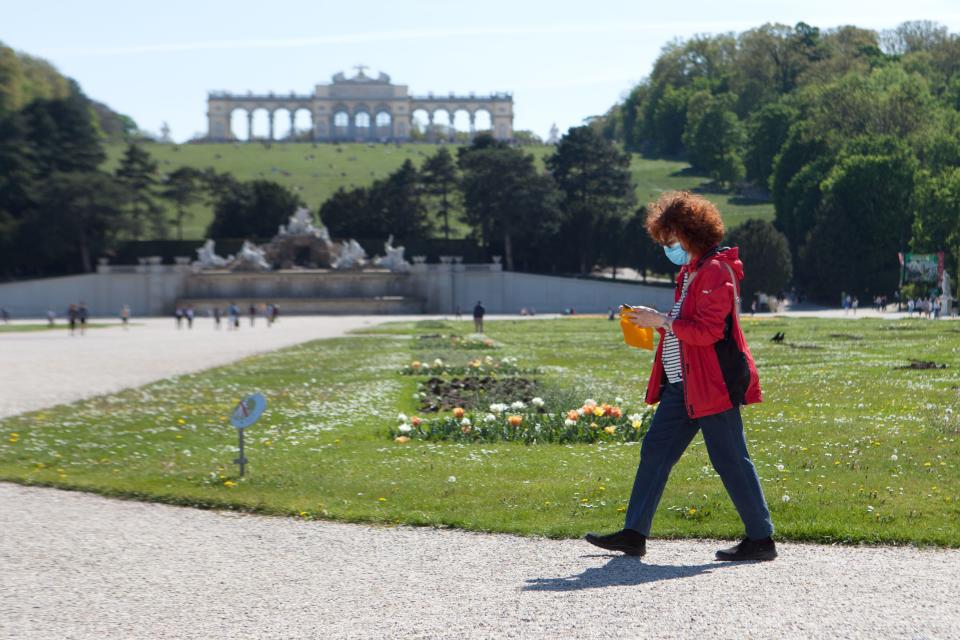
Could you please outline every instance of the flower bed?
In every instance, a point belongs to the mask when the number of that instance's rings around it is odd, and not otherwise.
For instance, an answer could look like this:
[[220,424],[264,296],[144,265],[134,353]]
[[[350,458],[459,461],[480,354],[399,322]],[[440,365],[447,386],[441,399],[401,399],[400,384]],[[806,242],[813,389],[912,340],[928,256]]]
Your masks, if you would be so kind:
[[465,336],[454,334],[429,334],[417,336],[418,343],[418,347],[423,348],[447,348],[461,350],[479,350],[496,349],[501,346],[492,339],[481,335],[474,334]]
[[406,375],[473,375],[498,374],[538,373],[537,368],[522,368],[517,365],[517,359],[513,357],[494,358],[488,355],[482,358],[478,357],[471,359],[465,364],[456,364],[437,358],[432,361],[413,360],[410,364],[401,369],[400,373]]
[[457,408],[474,409],[480,405],[509,398],[529,402],[537,395],[540,384],[535,380],[529,378],[516,376],[492,376],[486,375],[447,379],[439,377],[432,377],[419,385],[415,397],[420,403],[420,411],[433,413]]
[[560,411],[547,411],[541,398],[534,398],[528,403],[521,401],[491,404],[488,411],[468,411],[461,407],[455,407],[450,414],[429,418],[399,414],[396,425],[390,428],[390,436],[400,445],[414,439],[471,442],[516,441],[528,444],[543,443],[593,443],[599,441],[639,441],[647,431],[653,410],[647,406],[627,416],[620,405],[600,404],[589,398],[581,407]]

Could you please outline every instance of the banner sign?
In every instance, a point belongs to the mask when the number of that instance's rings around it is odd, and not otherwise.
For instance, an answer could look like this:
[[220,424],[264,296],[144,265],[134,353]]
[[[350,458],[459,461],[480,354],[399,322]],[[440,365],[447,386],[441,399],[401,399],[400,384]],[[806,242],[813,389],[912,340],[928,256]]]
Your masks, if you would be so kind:
[[927,282],[936,283],[941,280],[944,266],[944,252],[926,254],[908,253],[899,254],[904,276],[904,282]]

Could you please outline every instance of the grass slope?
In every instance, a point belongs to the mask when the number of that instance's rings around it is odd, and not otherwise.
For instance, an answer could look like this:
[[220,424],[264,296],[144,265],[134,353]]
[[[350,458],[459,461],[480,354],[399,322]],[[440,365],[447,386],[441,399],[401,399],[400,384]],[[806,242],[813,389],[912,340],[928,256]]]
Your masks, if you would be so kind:
[[[467,322],[388,325],[361,336],[319,341],[246,359],[236,364],[0,421],[0,479],[190,505],[223,507],[309,518],[456,526],[470,529],[565,537],[620,528],[639,456],[638,443],[565,445],[479,444],[413,441],[398,445],[387,434],[399,411],[413,413],[417,379],[397,373],[412,358],[428,359],[444,353],[419,352],[410,336],[441,331],[469,332]],[[957,369],[960,365],[960,332],[949,323],[920,321],[782,319],[744,320],[764,384],[765,402],[743,409],[748,438],[780,539],[832,542],[921,543],[960,547],[960,431]],[[494,352],[544,367],[543,381],[576,397],[612,402],[618,394],[627,413],[639,406],[653,355],[624,347],[615,324],[600,318],[565,318],[552,320],[488,322],[488,335],[505,345]],[[737,537],[743,529],[698,436],[673,472],[654,523],[655,537]],[[259,388],[269,399],[268,413],[247,435],[248,475],[236,476],[236,433],[227,423],[227,412],[240,395]],[[900,370],[911,357],[947,363],[946,370]],[[768,341],[776,331],[786,331],[786,345]]]
[[[437,146],[425,144],[386,145],[357,143],[337,145],[304,143],[274,144],[269,147],[256,143],[252,144],[219,144],[183,145],[145,144],[146,148],[159,163],[161,171],[168,172],[180,166],[190,166],[202,169],[212,167],[221,172],[228,172],[243,180],[259,178],[271,179],[296,191],[314,211],[340,186],[351,187],[367,185],[397,169],[406,159],[410,159],[419,167],[426,157],[436,152]],[[706,179],[687,174],[688,165],[682,162],[645,159],[634,155],[631,168],[637,187],[637,198],[642,203],[656,198],[663,190],[696,188]],[[704,194],[719,205],[730,228],[749,218],[773,219],[773,206],[769,203],[744,204],[727,194]],[[184,226],[184,239],[202,239],[212,214],[208,207],[197,205],[192,209],[193,216]],[[107,170],[114,170],[126,147],[118,144],[107,145]],[[529,147],[528,151],[541,160],[552,151],[552,147]],[[461,238],[467,231],[461,224],[456,230]]]

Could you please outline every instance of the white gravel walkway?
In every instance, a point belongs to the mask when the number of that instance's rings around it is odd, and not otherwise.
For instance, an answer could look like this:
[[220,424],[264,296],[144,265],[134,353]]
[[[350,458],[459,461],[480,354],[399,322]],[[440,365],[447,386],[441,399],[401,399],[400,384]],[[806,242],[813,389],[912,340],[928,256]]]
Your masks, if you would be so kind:
[[88,494],[0,483],[0,637],[93,639],[248,638],[865,638],[960,638],[960,551],[834,547],[783,543],[779,560],[768,563],[725,564],[711,561],[717,541],[652,541],[645,560],[606,554],[579,540],[557,541],[447,530],[377,527],[236,514],[111,499]]
[[[254,516],[111,499],[84,493],[0,483],[0,638],[143,639],[192,638],[876,638],[960,638],[960,551],[780,544],[781,558],[771,563],[725,564],[712,561],[718,541],[651,541],[645,561],[603,552],[579,540],[557,541],[447,530],[379,527]],[[275,328],[216,333],[203,321],[192,332],[172,330],[172,320],[151,320],[127,333],[118,328],[92,330],[83,338],[44,333],[0,334],[0,416],[107,392],[315,338],[335,336],[352,327],[389,319],[384,317],[286,318]]]

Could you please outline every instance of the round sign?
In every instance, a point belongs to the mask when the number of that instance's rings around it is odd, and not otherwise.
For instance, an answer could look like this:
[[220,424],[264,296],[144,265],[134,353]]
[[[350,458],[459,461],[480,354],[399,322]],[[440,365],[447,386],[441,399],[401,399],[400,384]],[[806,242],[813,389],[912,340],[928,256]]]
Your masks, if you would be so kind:
[[235,427],[239,429],[243,429],[252,425],[260,418],[266,407],[266,400],[262,394],[258,393],[254,393],[247,396],[238,403],[231,416],[230,423]]

